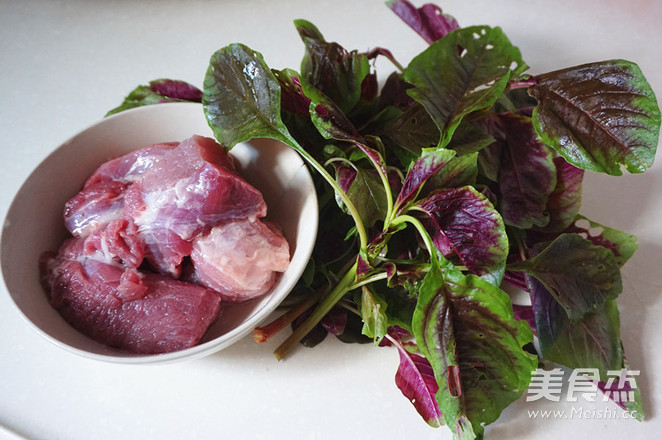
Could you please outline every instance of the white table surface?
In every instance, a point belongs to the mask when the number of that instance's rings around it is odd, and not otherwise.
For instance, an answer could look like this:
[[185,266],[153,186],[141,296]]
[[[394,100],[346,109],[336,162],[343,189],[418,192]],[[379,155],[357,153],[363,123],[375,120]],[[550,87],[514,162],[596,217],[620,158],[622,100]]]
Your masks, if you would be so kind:
[[[106,364],[78,357],[45,341],[17,315],[3,284],[0,288],[0,426],[0,437],[14,438],[14,434],[35,439],[80,439],[287,438],[334,439],[352,436],[360,439],[451,438],[447,428],[429,429],[393,383],[399,355],[391,349],[341,344],[331,337],[315,349],[300,349],[284,362],[277,362],[271,353],[276,344],[256,345],[249,337],[230,348],[209,357],[187,363],[153,367]],[[2,219],[19,186],[37,164],[60,143],[101,118],[135,86],[160,77],[178,78],[201,85],[209,57],[217,49],[232,42],[242,42],[263,53],[269,66],[298,68],[303,48],[291,22],[298,17],[312,20],[329,40],[338,41],[349,49],[389,48],[404,65],[426,44],[379,1],[270,1],[266,0],[224,1],[76,1],[0,0],[0,215]],[[662,315],[662,158],[657,163],[646,174],[614,178],[588,174],[585,180],[583,213],[591,219],[639,236],[639,250],[623,270],[624,291],[619,299],[624,343],[632,368],[640,370],[647,421],[592,419],[542,420],[528,418],[528,409],[572,409],[572,403],[516,401],[487,432],[487,439],[555,439],[560,438],[657,439],[662,431],[661,319]],[[533,74],[602,59],[623,58],[638,62],[658,96],[662,99],[662,2],[651,0],[528,0],[447,0],[441,5],[463,24],[500,25],[522,53]],[[584,409],[605,409],[605,403],[585,404]],[[388,64],[379,64],[383,80],[391,70]]]

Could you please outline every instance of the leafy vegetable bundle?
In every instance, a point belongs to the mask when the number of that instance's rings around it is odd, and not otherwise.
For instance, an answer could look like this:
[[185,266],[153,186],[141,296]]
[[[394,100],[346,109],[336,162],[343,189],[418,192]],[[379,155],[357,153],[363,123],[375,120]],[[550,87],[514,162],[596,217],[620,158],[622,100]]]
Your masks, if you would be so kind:
[[[642,172],[652,165],[659,137],[660,112],[653,92],[636,64],[623,60],[598,62],[530,76],[520,53],[499,27],[479,26],[463,27],[431,3],[418,9],[405,0],[395,0],[387,5],[430,44],[404,68],[387,49],[377,48],[366,53],[346,50],[336,42],[328,42],[310,21],[294,21],[306,51],[299,71],[270,69],[259,53],[241,44],[231,44],[212,55],[202,92],[181,81],[159,80],[137,88],[115,112],[140,105],[177,100],[200,101],[217,140],[227,148],[259,136],[284,141],[302,155],[315,173],[322,221],[313,257],[288,302],[291,308],[277,320],[255,331],[255,339],[263,342],[291,323],[294,331],[276,351],[278,359],[299,342],[312,347],[330,333],[347,342],[369,342],[397,347],[401,358],[395,382],[429,425],[447,424],[458,439],[474,439],[526,390],[541,359],[572,369],[597,369],[603,379],[608,372],[628,367],[623,352],[616,299],[622,289],[620,269],[637,248],[636,238],[580,216],[581,186],[585,170],[616,175]],[[396,68],[380,86],[370,60],[386,56]],[[643,418],[639,393],[635,400],[618,404]],[[518,288],[531,299],[514,305],[510,294]]]

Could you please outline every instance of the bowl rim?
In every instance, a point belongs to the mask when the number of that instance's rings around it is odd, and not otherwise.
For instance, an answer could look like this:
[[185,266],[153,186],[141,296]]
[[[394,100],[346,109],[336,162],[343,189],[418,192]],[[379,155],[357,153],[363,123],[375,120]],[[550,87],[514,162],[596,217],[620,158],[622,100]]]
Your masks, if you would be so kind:
[[[200,117],[204,119],[201,104],[188,102],[172,102],[155,105],[150,105],[129,109],[96,121],[83,128],[50,151],[30,172],[14,195],[5,215],[0,233],[0,274],[12,306],[23,320],[40,335],[53,344],[70,352],[89,359],[118,364],[147,365],[163,364],[196,359],[212,354],[228,347],[249,334],[255,326],[268,317],[288,295],[294,287],[306,268],[306,263],[288,269],[292,282],[275,297],[269,292],[265,296],[266,301],[258,308],[248,313],[243,323],[219,336],[189,348],[168,353],[152,354],[136,354],[128,353],[107,354],[95,353],[72,345],[59,339],[38,326],[15,301],[7,280],[5,257],[5,236],[9,230],[10,217],[29,182],[58,152],[62,148],[71,143],[79,136],[104,124],[115,123],[123,118],[130,120],[132,115],[144,113],[165,114],[182,112],[187,113],[195,108],[200,110]],[[297,256],[300,261],[307,262],[312,254],[318,232],[319,218],[318,200],[312,175],[300,155],[287,146],[291,160],[296,160],[300,162],[296,172],[292,173],[290,181],[302,173],[298,178],[305,182],[305,186],[310,188],[308,199],[305,204],[313,204],[313,209],[308,209],[310,215],[305,218],[311,240],[303,242],[298,232],[296,246],[290,262]],[[214,137],[210,128],[209,132],[200,135]],[[287,145],[277,140],[269,139],[269,141]],[[251,141],[239,143],[250,145]]]

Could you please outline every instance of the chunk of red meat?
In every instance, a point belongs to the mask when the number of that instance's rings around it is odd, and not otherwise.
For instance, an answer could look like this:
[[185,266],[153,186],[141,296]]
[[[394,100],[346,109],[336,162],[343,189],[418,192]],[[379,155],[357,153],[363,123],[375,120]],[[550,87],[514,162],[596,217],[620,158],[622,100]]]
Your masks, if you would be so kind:
[[121,217],[123,213],[124,207],[123,194],[126,188],[124,183],[113,181],[100,181],[84,189],[65,204],[64,212],[65,226],[73,235],[83,237],[88,235],[98,226]]
[[[219,314],[221,297],[236,301],[243,301],[266,293],[289,264],[289,246],[283,236],[260,218],[266,216],[266,205],[260,192],[238,176],[231,156],[212,139],[195,136],[178,144],[160,144],[147,147],[103,164],[89,179],[80,193],[66,204],[65,222],[75,238],[66,241],[56,255],[44,255],[40,275],[52,305],[76,328],[98,341],[136,353],[160,353],[178,350],[198,344],[209,326]],[[175,280],[180,274],[183,258],[190,255],[186,278],[200,284]],[[161,274],[142,272],[144,258]]]
[[144,147],[104,163],[89,177],[83,188],[102,182],[112,181],[126,183],[131,183],[138,179],[143,173],[154,165],[163,155],[177,146],[177,142],[155,144]]
[[192,277],[194,281],[217,291],[225,300],[236,301],[243,301],[257,297],[270,290],[277,278],[279,272],[283,272],[287,269],[290,259],[289,246],[285,238],[271,226],[259,220],[241,220],[214,227],[207,235],[194,240],[191,254],[194,270]]
[[174,280],[158,274],[137,272],[134,268],[127,268],[94,258],[96,254],[87,255],[83,239],[72,238],[64,242],[57,257],[47,256],[42,261],[41,277],[51,303],[71,325],[92,338],[105,344],[135,353],[148,354],[172,352],[197,345],[209,327],[218,317],[220,310],[220,298],[215,292],[195,284]]
[[67,203],[64,210],[65,226],[75,236],[86,236],[99,225],[118,219],[122,216],[124,207],[123,196],[125,189],[148,169],[152,167],[166,152],[176,147],[178,143],[163,143],[148,146],[109,161],[100,166],[86,182],[82,190]]
[[137,268],[142,264],[146,251],[146,246],[143,240],[139,239],[137,228],[134,223],[125,219],[121,218],[109,222],[99,226],[85,238],[84,243],[86,254],[100,260],[122,264],[128,267]]
[[197,236],[205,233],[218,224],[233,220],[246,218],[255,219],[266,215],[266,205],[260,192],[236,174],[234,164],[227,152],[212,139],[194,135],[166,153],[129,188],[125,195],[125,218],[129,218],[137,225],[140,236],[146,244],[148,260],[157,271],[175,277],[179,277],[181,260],[191,252],[191,241]]

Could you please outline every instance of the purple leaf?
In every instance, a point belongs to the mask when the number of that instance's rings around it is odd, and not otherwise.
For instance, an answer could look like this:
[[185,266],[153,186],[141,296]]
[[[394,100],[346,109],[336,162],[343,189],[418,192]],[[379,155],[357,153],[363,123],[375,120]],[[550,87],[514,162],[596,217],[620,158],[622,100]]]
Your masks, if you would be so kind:
[[149,82],[149,85],[139,85],[125,97],[121,105],[109,111],[105,116],[109,116],[132,108],[163,103],[188,101],[193,102],[201,102],[202,98],[202,91],[190,84],[184,81],[168,79],[160,79]]
[[407,397],[412,403],[417,411],[430,426],[437,427],[444,425],[444,420],[435,397],[439,387],[435,379],[433,370],[426,358],[419,355],[407,352],[400,344],[392,340],[398,350],[400,359],[400,364],[396,373],[395,380],[396,384],[406,398]]
[[579,319],[572,320],[561,305],[544,285],[534,278],[529,276],[531,288],[531,297],[535,319],[538,339],[543,357],[549,360],[571,368],[595,368],[599,369],[601,377],[606,377],[606,371],[620,368],[622,364],[622,349],[620,341],[620,330],[618,309],[615,300],[609,300],[591,314]]
[[572,224],[579,211],[581,203],[582,185],[584,170],[578,168],[572,165],[560,156],[553,159],[556,170],[557,181],[555,189],[549,196],[547,207],[547,211],[550,216],[549,222],[544,229],[547,232],[561,232]]
[[381,340],[379,344],[380,347],[389,347],[395,345],[390,341],[392,340],[405,346],[417,347],[416,346],[415,342],[411,341],[412,336],[409,331],[399,326],[396,325],[388,327],[387,332],[389,337],[386,337]]
[[507,270],[504,275],[504,280],[513,286],[522,290],[528,290],[528,286],[526,280],[525,274],[522,272],[516,272]]
[[386,3],[396,15],[397,15],[415,31],[427,42],[430,44],[442,38],[450,32],[460,27],[455,19],[451,16],[442,13],[441,8],[433,4],[426,4],[417,9],[413,4],[406,0],[397,0]]
[[387,170],[385,162],[378,151],[368,146],[363,142],[356,140],[350,140],[353,144],[359,148],[368,158],[372,163],[375,168],[381,170],[383,175],[387,176]]
[[281,85],[281,105],[282,109],[290,113],[301,115],[310,118],[309,109],[311,100],[304,95],[299,78],[294,71],[286,70],[273,72]]
[[500,193],[501,212],[506,223],[524,229],[534,226],[544,227],[549,221],[549,215],[546,211],[549,197],[556,186],[556,171],[553,160],[553,153],[551,149],[539,142],[528,118],[511,115],[501,115],[500,119],[505,133],[505,138],[500,140],[503,146],[501,154],[501,167],[498,177],[498,182]]
[[577,234],[565,233],[558,237],[536,256],[510,266],[510,270],[521,270],[537,278],[553,296],[566,312],[571,320],[578,321],[591,314],[599,311],[607,301],[615,299],[620,293],[622,289],[622,284],[620,271],[613,254],[603,247],[595,245]]
[[357,259],[357,270],[356,268],[357,275],[364,275],[368,273],[372,268],[366,259],[361,255],[359,255]]
[[425,182],[451,160],[455,155],[454,151],[445,149],[432,149],[430,150],[423,150],[421,156],[413,165],[406,175],[402,189],[397,198],[395,206],[396,210],[400,210],[406,204],[414,200]]
[[149,86],[152,91],[168,98],[194,102],[201,102],[202,98],[202,91],[189,83],[180,80],[164,79],[150,81]]
[[396,66],[400,66],[400,63],[396,60],[391,51],[385,48],[380,47],[376,47],[365,53],[366,57],[369,59],[375,59],[379,55],[383,56],[393,63]]
[[532,305],[525,305],[513,304],[514,318],[518,320],[522,320],[528,323],[534,334],[536,334],[536,330],[535,317]]
[[336,170],[336,180],[341,189],[346,193],[348,192],[351,185],[354,181],[356,177],[357,173],[356,169],[344,164],[334,163],[334,166]]
[[295,20],[295,26],[305,46],[305,54],[301,64],[301,78],[305,80],[326,95],[344,112],[348,112],[354,108],[360,100],[362,91],[362,85],[366,77],[370,72],[370,64],[368,59],[364,54],[360,54],[355,51],[349,52],[335,42],[327,42],[319,30],[311,23],[305,20]]
[[347,312],[345,309],[338,307],[334,307],[326,316],[322,319],[321,324],[327,332],[331,334],[336,335],[343,333],[345,329],[347,322]]
[[488,199],[471,186],[437,191],[418,205],[431,217],[424,224],[440,252],[445,256],[455,253],[469,270],[495,285],[499,285],[503,277],[508,250],[508,243],[503,221]]
[[406,92],[407,89],[411,88],[411,85],[407,84],[397,72],[393,72],[387,79],[382,88],[379,99],[379,107],[382,108],[389,106],[393,106],[403,111],[411,107],[414,101]]
[[574,232],[579,234],[590,241],[597,246],[601,246],[609,250],[613,253],[618,265],[621,266],[633,255],[637,248],[637,237],[605,226],[589,220],[581,215],[576,217],[575,222],[564,232]]
[[376,74],[374,73],[369,73],[364,79],[361,84],[360,102],[363,101],[369,103],[374,99],[375,99],[378,93],[379,87]]
[[554,148],[567,160],[579,168],[620,176],[623,168],[632,173],[640,173],[653,164],[659,138],[661,115],[654,92],[637,65],[626,60],[610,60],[572,67],[535,76],[536,83],[527,90],[539,103],[532,114],[535,127],[544,142]]

